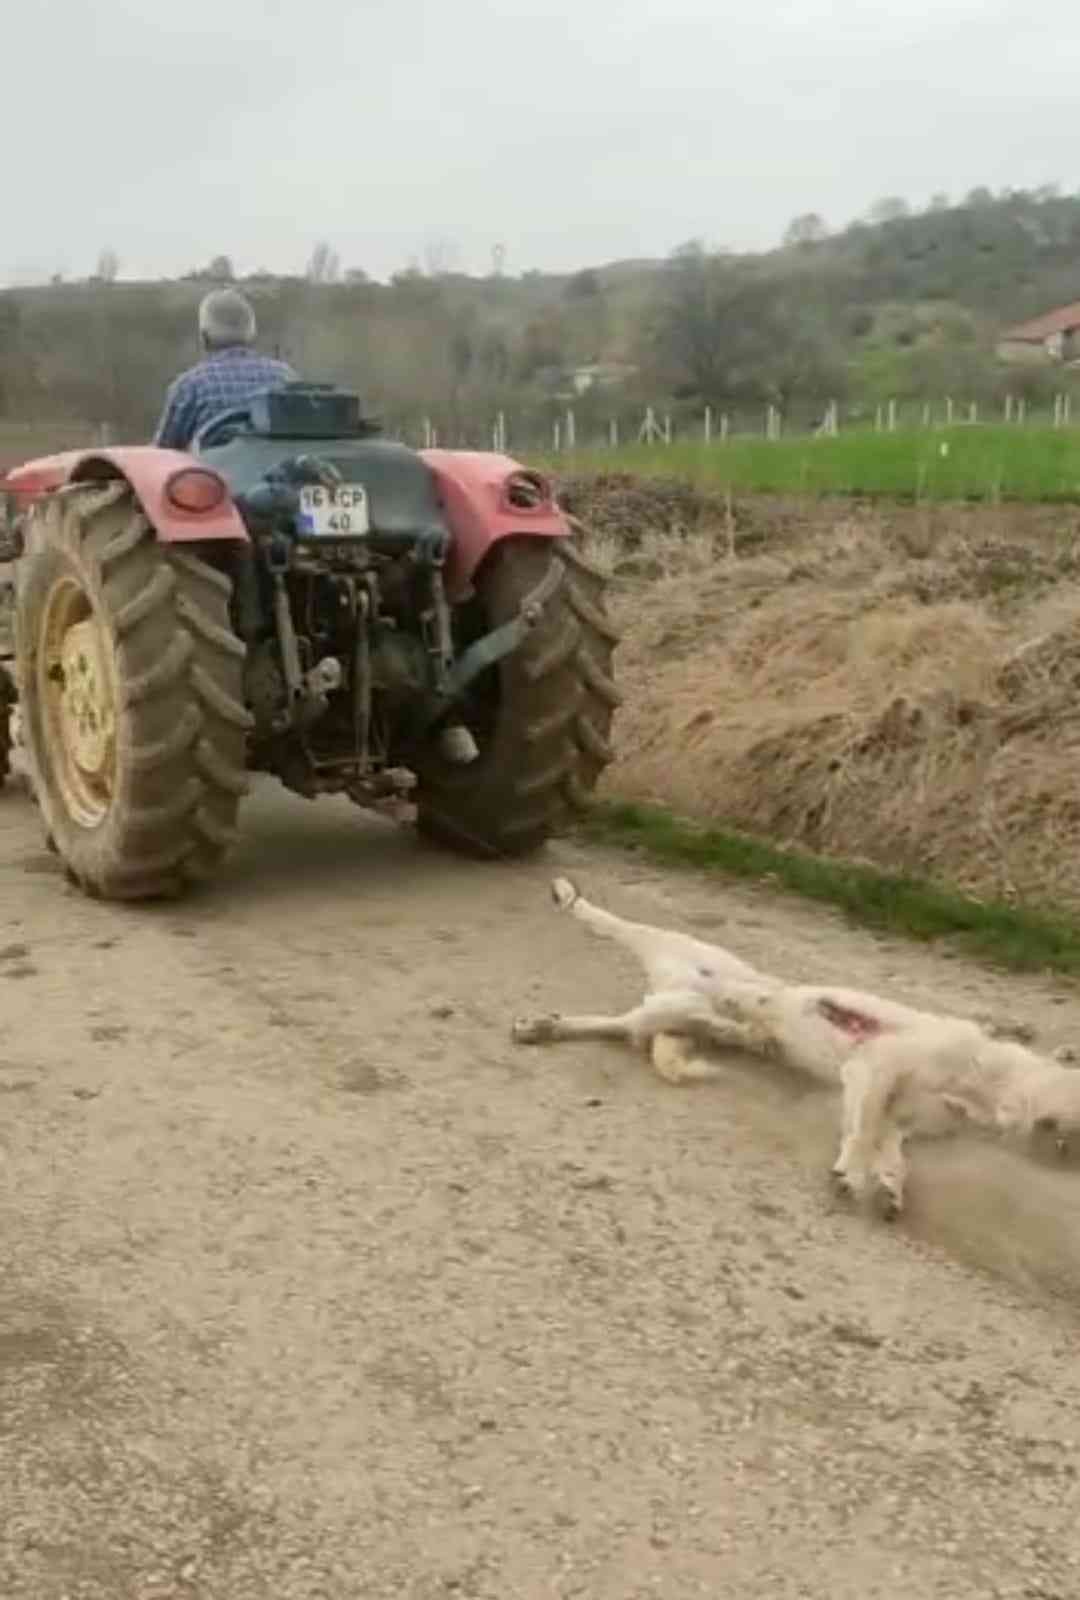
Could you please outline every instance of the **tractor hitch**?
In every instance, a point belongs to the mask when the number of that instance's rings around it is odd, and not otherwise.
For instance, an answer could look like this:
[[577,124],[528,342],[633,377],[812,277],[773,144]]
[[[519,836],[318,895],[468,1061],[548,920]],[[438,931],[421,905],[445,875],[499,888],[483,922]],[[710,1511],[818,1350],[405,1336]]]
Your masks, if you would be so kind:
[[448,671],[444,685],[427,705],[422,723],[424,732],[434,724],[480,674],[519,648],[529,634],[541,620],[544,610],[557,593],[563,581],[563,567],[554,563],[546,576],[525,597],[516,616],[469,645]]

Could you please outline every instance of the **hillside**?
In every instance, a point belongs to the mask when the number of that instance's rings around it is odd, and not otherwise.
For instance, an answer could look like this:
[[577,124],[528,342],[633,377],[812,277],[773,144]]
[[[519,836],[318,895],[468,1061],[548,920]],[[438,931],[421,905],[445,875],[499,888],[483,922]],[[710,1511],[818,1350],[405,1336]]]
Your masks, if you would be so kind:
[[[391,426],[416,430],[430,417],[444,438],[486,438],[499,409],[513,417],[516,437],[544,438],[557,411],[573,396],[583,427],[602,428],[612,416],[638,417],[645,402],[693,411],[707,403],[758,414],[766,402],[807,420],[831,397],[856,415],[884,398],[953,395],[990,402],[1007,387],[1038,401],[1062,373],[1001,371],[992,351],[1000,327],[1080,295],[1080,199],[1043,191],[994,196],[980,190],[963,203],[911,214],[901,201],[881,201],[871,217],[832,235],[813,213],[795,220],[782,247],[758,256],[733,256],[688,244],[666,261],[615,262],[562,277],[537,273],[480,279],[410,270],[381,285],[352,273],[345,282],[259,276],[243,283],[258,307],[265,344],[286,354],[306,375],[356,384]],[[150,427],[168,376],[194,358],[194,307],[212,280],[209,273],[161,283],[90,280],[0,292],[0,420],[73,420],[141,433]],[[576,396],[572,372],[599,364],[617,381]],[[229,271],[223,256],[214,269],[220,279]]]

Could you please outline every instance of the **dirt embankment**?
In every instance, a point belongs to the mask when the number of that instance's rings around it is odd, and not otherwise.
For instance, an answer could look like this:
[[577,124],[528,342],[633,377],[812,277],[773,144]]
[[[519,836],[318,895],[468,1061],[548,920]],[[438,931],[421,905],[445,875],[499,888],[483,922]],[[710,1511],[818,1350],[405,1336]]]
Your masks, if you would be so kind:
[[617,760],[607,777],[608,794],[658,801],[777,840],[923,876],[983,895],[1080,910],[1080,508],[880,505],[709,496],[683,484],[614,476],[565,484],[564,500],[595,532],[594,547],[615,574],[615,609],[626,635],[618,662],[626,699],[617,730]]

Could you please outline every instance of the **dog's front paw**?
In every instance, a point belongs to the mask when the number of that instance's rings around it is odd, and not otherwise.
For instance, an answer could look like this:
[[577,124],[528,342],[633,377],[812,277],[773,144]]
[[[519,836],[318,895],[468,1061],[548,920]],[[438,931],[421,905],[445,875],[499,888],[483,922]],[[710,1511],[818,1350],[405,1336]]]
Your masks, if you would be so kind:
[[829,1177],[832,1191],[838,1198],[849,1201],[858,1202],[861,1198],[866,1184],[859,1176],[839,1167],[834,1166],[830,1171]]
[[562,877],[556,877],[550,885],[551,896],[558,910],[569,910],[579,897],[579,891],[570,879]]
[[897,1221],[903,1210],[903,1201],[901,1193],[892,1181],[880,1178],[876,1180],[873,1200],[874,1210],[881,1219],[887,1222]]
[[555,1014],[521,1017],[515,1020],[512,1027],[512,1037],[515,1042],[521,1044],[534,1044],[549,1043],[555,1041],[558,1018]]

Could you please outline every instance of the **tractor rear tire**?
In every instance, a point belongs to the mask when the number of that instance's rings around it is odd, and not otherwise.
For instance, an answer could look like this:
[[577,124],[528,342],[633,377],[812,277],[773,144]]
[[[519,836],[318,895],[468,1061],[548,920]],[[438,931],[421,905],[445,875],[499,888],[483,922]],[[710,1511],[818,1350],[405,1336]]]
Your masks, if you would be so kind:
[[73,881],[94,897],[132,901],[174,896],[214,873],[235,839],[239,799],[246,790],[245,753],[250,718],[243,704],[244,647],[229,624],[230,580],[191,549],[161,545],[126,482],[68,487],[46,501],[28,518],[26,548],[19,567],[16,615],[16,674],[30,780],[47,830]]
[[466,854],[489,857],[519,857],[540,848],[569,813],[583,809],[604,767],[611,761],[610,728],[619,697],[612,675],[612,657],[619,638],[604,610],[604,578],[569,541],[520,537],[497,545],[475,581],[475,606],[483,616],[479,631],[486,632],[517,616],[526,597],[556,564],[562,571],[562,584],[521,646],[478,679],[462,715],[480,748],[478,758],[462,767],[429,753],[418,770],[417,827],[423,835]]
[[11,772],[11,763],[10,759],[13,746],[13,740],[11,727],[12,713],[16,697],[14,688],[6,674],[2,665],[0,665],[0,789],[2,789]]
[[13,648],[13,627],[14,585],[0,574],[0,790],[11,773],[11,755],[14,743],[11,725],[16,693],[13,680],[8,674],[7,663]]

